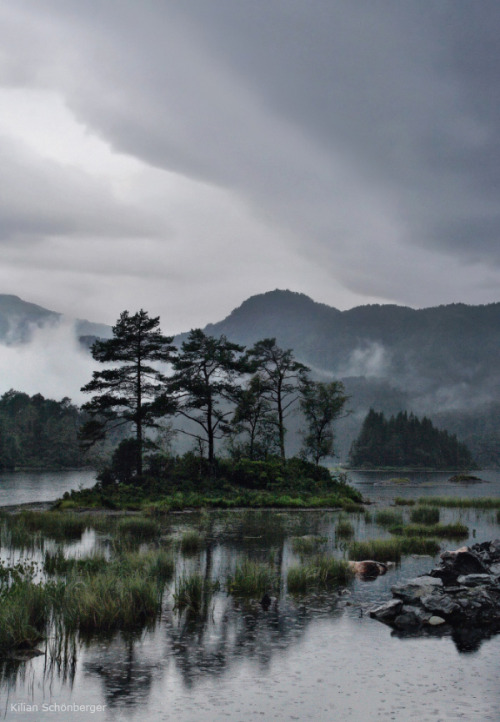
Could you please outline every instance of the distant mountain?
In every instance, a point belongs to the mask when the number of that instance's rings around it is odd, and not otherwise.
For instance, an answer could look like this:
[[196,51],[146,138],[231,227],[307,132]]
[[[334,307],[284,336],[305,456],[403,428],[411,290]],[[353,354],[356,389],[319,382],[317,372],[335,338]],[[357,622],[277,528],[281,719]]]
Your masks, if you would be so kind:
[[[0,294],[0,344],[8,344],[25,343],[31,340],[33,333],[36,329],[49,326],[56,327],[65,319],[63,314],[48,310],[38,305],[27,302],[14,295]],[[102,337],[106,338],[111,336],[111,328],[104,324],[90,322],[86,320],[74,319],[76,337],[81,338],[83,346],[88,345],[90,338]]]
[[[297,359],[308,365],[318,379],[341,378],[351,396],[350,405],[353,413],[339,425],[337,447],[343,460],[347,457],[352,440],[357,436],[363,419],[370,407],[389,415],[404,411],[427,416],[465,441],[481,465],[500,465],[500,303],[472,307],[461,303],[417,310],[394,305],[367,305],[343,311],[315,302],[303,294],[280,290],[250,297],[223,320],[205,327],[205,333],[216,336],[225,335],[231,340],[249,346],[261,338],[276,337],[280,347],[293,349]],[[13,296],[0,295],[0,344],[27,342],[36,327],[60,323],[64,316]],[[110,337],[110,326],[77,320],[75,328],[82,344],[88,347],[96,337]],[[179,345],[188,334],[181,334],[174,339]],[[290,432],[291,451],[298,445]]]
[[351,442],[358,432],[362,419],[370,406],[389,415],[402,410],[428,415],[468,444],[482,465],[500,465],[500,303],[474,306],[459,303],[418,310],[394,305],[366,305],[343,311],[315,302],[303,294],[277,290],[250,298],[219,323],[208,325],[204,331],[216,336],[224,334],[233,341],[249,345],[264,337],[276,337],[281,347],[293,349],[298,359],[310,366],[318,378],[342,378],[352,398],[350,404],[354,413],[344,421],[339,431],[339,445],[342,458],[346,457]]

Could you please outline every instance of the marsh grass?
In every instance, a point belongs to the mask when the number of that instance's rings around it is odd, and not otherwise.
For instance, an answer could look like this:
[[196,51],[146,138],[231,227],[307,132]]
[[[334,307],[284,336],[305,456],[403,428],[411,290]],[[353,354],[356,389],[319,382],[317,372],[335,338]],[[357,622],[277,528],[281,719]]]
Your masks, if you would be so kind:
[[275,592],[278,588],[278,579],[275,571],[270,564],[258,562],[246,558],[237,565],[234,572],[228,575],[226,582],[227,590],[232,594],[244,596],[259,596],[264,594],[265,592],[270,593]]
[[213,594],[218,588],[218,583],[206,580],[201,573],[196,572],[189,575],[183,575],[176,580],[175,589],[173,596],[174,600],[174,609],[181,612],[185,610],[191,614],[198,615],[202,614],[207,611],[211,599]]
[[88,634],[114,631],[118,629],[132,630],[155,620],[161,609],[161,589],[154,579],[150,578],[138,571],[130,574],[123,574],[117,567],[111,568],[94,575],[75,576],[67,582],[61,611],[66,629],[79,631]]
[[47,511],[25,511],[17,515],[13,515],[13,522],[25,527],[29,532],[36,532],[38,531],[47,536],[57,540],[79,540],[88,525],[88,520],[87,516],[71,512]]
[[422,497],[417,500],[420,505],[448,508],[463,508],[486,509],[500,509],[500,498],[486,497],[469,498],[457,497]]
[[394,504],[397,506],[414,506],[416,502],[415,501],[414,499],[404,498],[400,497],[396,497],[394,500]]
[[348,564],[345,560],[340,560],[331,556],[323,555],[319,555],[304,564],[293,566],[288,570],[287,577],[287,583],[288,591],[293,594],[305,593],[312,588],[316,588],[320,587],[327,588],[348,582],[354,576]]
[[394,534],[402,535],[408,537],[436,537],[450,539],[459,539],[468,537],[469,533],[468,527],[459,522],[449,524],[411,524],[391,527],[389,531]]
[[327,537],[321,536],[303,535],[305,536],[293,537],[291,538],[292,550],[296,554],[306,555],[316,553],[320,547],[324,545],[327,541]]
[[140,541],[144,541],[156,538],[160,534],[161,528],[159,524],[155,520],[139,516],[127,516],[118,520],[115,528],[117,535]]
[[103,570],[109,562],[102,553],[96,551],[88,556],[75,558],[69,557],[65,557],[63,548],[59,547],[54,551],[46,551],[44,557],[44,570],[47,575],[66,575],[72,573],[86,573],[90,574],[99,572]]
[[205,541],[205,537],[199,531],[192,529],[194,530],[189,530],[183,533],[180,542],[180,548],[183,554],[194,554],[201,550],[203,546]]
[[440,512],[439,508],[435,507],[424,506],[420,506],[411,510],[410,515],[410,519],[412,523],[421,524],[435,524],[439,523],[440,519]]
[[352,538],[350,537],[354,536],[355,531],[354,527],[351,522],[345,519],[339,519],[335,528],[335,533],[338,538],[345,539]]
[[342,500],[340,504],[343,510],[347,513],[364,513],[365,507],[361,504],[356,503],[351,501]]
[[411,538],[382,540],[378,539],[373,540],[355,541],[350,543],[348,548],[349,558],[356,561],[367,560],[371,560],[383,562],[393,561],[399,562],[403,554],[420,554],[433,556],[438,553],[440,547],[438,542],[433,539]]
[[404,523],[403,522],[403,517],[401,512],[396,511],[389,509],[383,509],[376,512],[375,517],[375,521],[377,525],[384,527],[388,527]]

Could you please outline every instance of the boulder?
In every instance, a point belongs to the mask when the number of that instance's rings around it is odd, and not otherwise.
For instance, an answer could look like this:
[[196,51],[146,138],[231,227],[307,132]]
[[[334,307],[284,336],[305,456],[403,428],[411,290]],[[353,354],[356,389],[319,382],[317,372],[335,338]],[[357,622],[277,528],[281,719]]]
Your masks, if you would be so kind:
[[441,579],[432,577],[425,575],[412,579],[405,583],[400,583],[390,587],[394,597],[402,599],[404,603],[411,604],[419,603],[420,599],[424,596],[430,594],[434,589],[442,587],[443,583]]
[[369,611],[370,617],[377,619],[384,622],[392,622],[400,612],[402,610],[403,604],[402,600],[398,599],[393,599]]
[[428,624],[432,626],[439,626],[446,623],[445,622],[446,620],[441,617],[436,615],[432,615],[428,620]]

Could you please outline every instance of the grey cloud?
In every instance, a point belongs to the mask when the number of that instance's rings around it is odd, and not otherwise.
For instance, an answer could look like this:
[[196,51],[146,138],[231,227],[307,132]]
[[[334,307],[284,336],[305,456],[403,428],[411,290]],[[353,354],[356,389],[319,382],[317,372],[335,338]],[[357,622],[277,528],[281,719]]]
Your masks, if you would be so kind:
[[313,260],[362,298],[371,295],[417,305],[454,300],[457,286],[472,301],[493,300],[493,268],[498,264],[500,221],[497,210],[500,157],[500,134],[497,71],[500,63],[495,41],[500,23],[496,2],[475,3],[456,0],[430,4],[392,0],[317,0],[313,3],[274,0],[264,3],[239,3],[232,0],[139,3],[128,0],[116,5],[93,1],[82,3],[54,0],[36,5],[22,0],[2,12],[9,37],[2,38],[12,60],[4,70],[5,82],[58,88],[79,118],[116,148],[155,166],[230,189],[248,204],[253,214],[287,240],[289,252]]

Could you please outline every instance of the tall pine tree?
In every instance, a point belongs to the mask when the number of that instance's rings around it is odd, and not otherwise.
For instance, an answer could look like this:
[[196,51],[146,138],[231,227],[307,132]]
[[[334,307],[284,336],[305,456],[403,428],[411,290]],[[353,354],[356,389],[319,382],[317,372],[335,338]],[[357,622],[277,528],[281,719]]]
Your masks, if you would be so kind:
[[125,424],[132,424],[135,428],[136,452],[136,475],[141,477],[145,429],[157,427],[157,419],[175,409],[164,395],[165,376],[152,363],[166,363],[172,361],[174,349],[172,345],[173,337],[164,336],[159,327],[159,317],[150,318],[147,312],[142,309],[131,317],[127,311],[123,312],[113,329],[113,337],[108,340],[97,340],[91,348],[93,358],[100,363],[109,363],[110,367],[94,372],[92,380],[82,388],[83,392],[96,394],[81,408],[92,417],[82,428],[81,436],[84,446],[88,447],[104,437],[109,430]]

